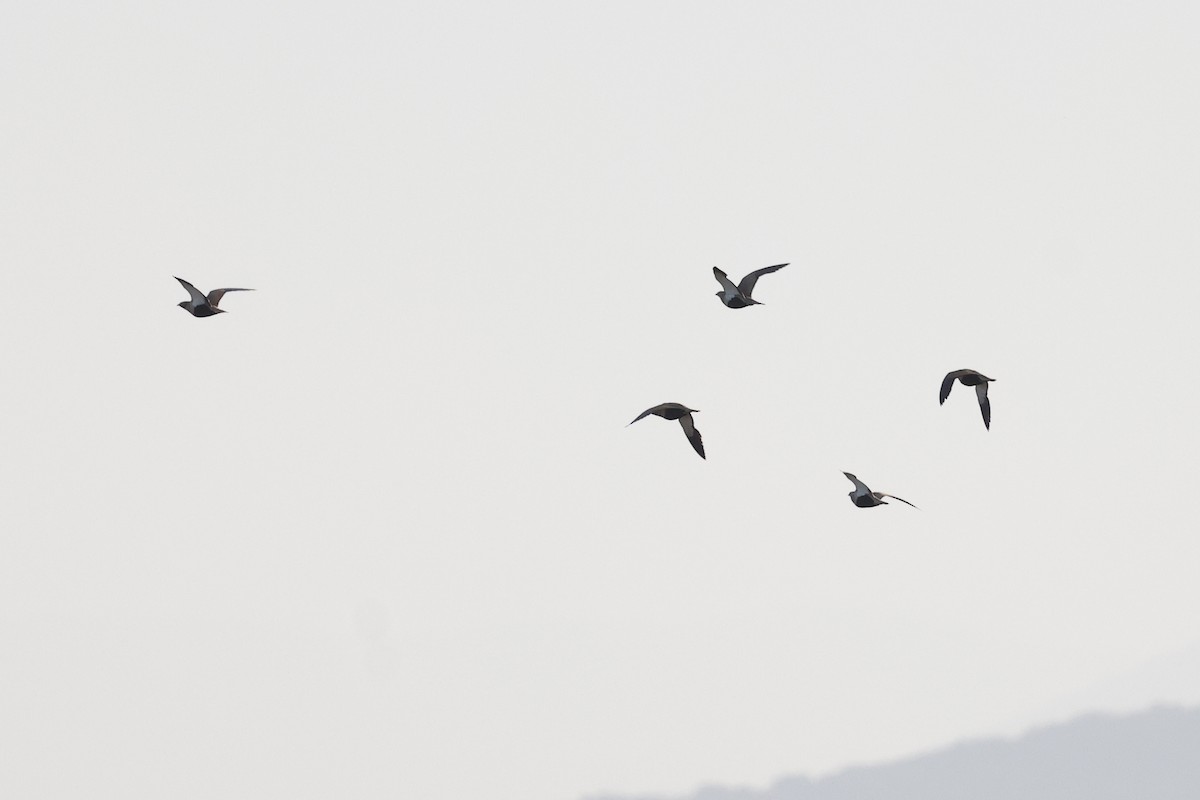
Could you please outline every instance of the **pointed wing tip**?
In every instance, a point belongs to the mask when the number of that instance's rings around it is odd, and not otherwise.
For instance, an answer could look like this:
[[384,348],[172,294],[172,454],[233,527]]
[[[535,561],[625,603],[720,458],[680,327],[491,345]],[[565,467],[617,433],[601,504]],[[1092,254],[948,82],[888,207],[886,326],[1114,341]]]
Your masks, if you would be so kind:
[[920,510],[917,506],[909,501],[905,500],[905,499],[889,493],[878,493],[879,495],[893,499],[908,505],[918,510]]
[[645,410],[636,417],[629,423],[628,423],[627,427],[651,414],[657,406]]

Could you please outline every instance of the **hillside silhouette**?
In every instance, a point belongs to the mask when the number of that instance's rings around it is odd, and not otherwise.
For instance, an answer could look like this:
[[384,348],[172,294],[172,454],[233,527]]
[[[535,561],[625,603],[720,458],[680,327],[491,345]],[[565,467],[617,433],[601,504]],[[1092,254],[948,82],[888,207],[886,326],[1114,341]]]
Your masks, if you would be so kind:
[[707,786],[687,796],[594,794],[585,800],[1135,800],[1195,800],[1200,797],[1200,709],[1157,707],[1144,712],[1125,716],[1095,714],[1031,731],[1018,738],[971,740],[933,753],[883,765],[856,767],[814,781],[803,777],[784,777],[765,789]]

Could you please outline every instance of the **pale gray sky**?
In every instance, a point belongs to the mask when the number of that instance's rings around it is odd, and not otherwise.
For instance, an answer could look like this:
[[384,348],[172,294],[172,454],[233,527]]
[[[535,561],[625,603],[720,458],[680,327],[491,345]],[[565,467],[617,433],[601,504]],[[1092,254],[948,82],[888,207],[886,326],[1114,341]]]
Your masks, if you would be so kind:
[[[892,757],[999,728],[1195,642],[1200,593],[1192,493],[1200,441],[1195,417],[1200,185],[1200,9],[1189,3],[693,3],[159,4],[12,4],[0,11],[0,253],[7,304],[0,323],[6,377],[0,440],[0,786],[14,796],[379,798],[562,800],[597,791],[683,791],[706,781],[763,785],[776,776]],[[735,275],[783,260],[792,265],[758,283],[763,307],[730,312],[714,296],[713,264]],[[626,423],[646,407],[671,399],[697,408],[709,460],[697,459],[674,422]],[[984,430],[970,389],[936,404],[941,375],[966,366],[992,375],[993,430]],[[246,286],[216,319],[193,319],[174,305],[186,297],[172,274],[203,287]],[[842,469],[922,507],[853,508]]]

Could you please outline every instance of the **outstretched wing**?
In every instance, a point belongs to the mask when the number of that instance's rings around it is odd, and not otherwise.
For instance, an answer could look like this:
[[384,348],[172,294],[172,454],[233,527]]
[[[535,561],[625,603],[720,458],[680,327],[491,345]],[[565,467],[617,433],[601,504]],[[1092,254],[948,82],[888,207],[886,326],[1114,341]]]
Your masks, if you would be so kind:
[[702,459],[706,459],[704,448],[700,432],[696,428],[691,414],[689,412],[678,419],[690,443]]
[[202,305],[208,302],[207,298],[193,285],[189,282],[181,278],[175,277],[188,292],[193,303]]
[[644,411],[628,424],[627,427],[651,414],[657,414],[665,408],[666,404],[660,404]]
[[854,483],[855,488],[854,493],[857,496],[864,496],[872,494],[872,493],[868,486],[851,473],[845,472],[843,474]]
[[737,286],[730,280],[725,272],[714,266],[713,269],[714,276],[721,285],[724,291],[736,295],[739,291]]
[[987,393],[988,382],[984,381],[977,385],[975,389],[986,429],[990,430],[991,408]]
[[948,373],[944,378],[941,385],[939,396],[939,404],[943,404],[949,395],[956,379],[969,372],[968,370],[957,370]]
[[886,497],[894,499],[907,504],[915,508],[920,509],[910,502],[899,497],[888,493],[878,492],[873,493],[877,498],[881,498]]
[[213,290],[208,294],[207,299],[208,304],[214,308],[217,308],[220,301],[226,292],[249,291],[253,291],[253,289],[233,288],[223,288]]
[[784,263],[771,266],[754,271],[744,276],[737,288],[746,297],[750,297],[759,277],[766,274],[772,273],[788,265]]

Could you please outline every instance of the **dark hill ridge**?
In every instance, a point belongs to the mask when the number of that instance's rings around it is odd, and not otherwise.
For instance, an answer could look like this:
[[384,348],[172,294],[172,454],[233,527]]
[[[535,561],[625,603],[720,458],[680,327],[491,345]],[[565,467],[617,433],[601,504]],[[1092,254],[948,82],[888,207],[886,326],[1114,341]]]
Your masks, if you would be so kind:
[[1088,715],[1069,722],[1033,730],[1014,740],[990,739],[968,741],[934,753],[884,765],[852,768],[819,780],[789,776],[762,790],[709,786],[685,797],[596,795],[587,800],[1200,800],[1200,709],[1160,707],[1128,716]]

